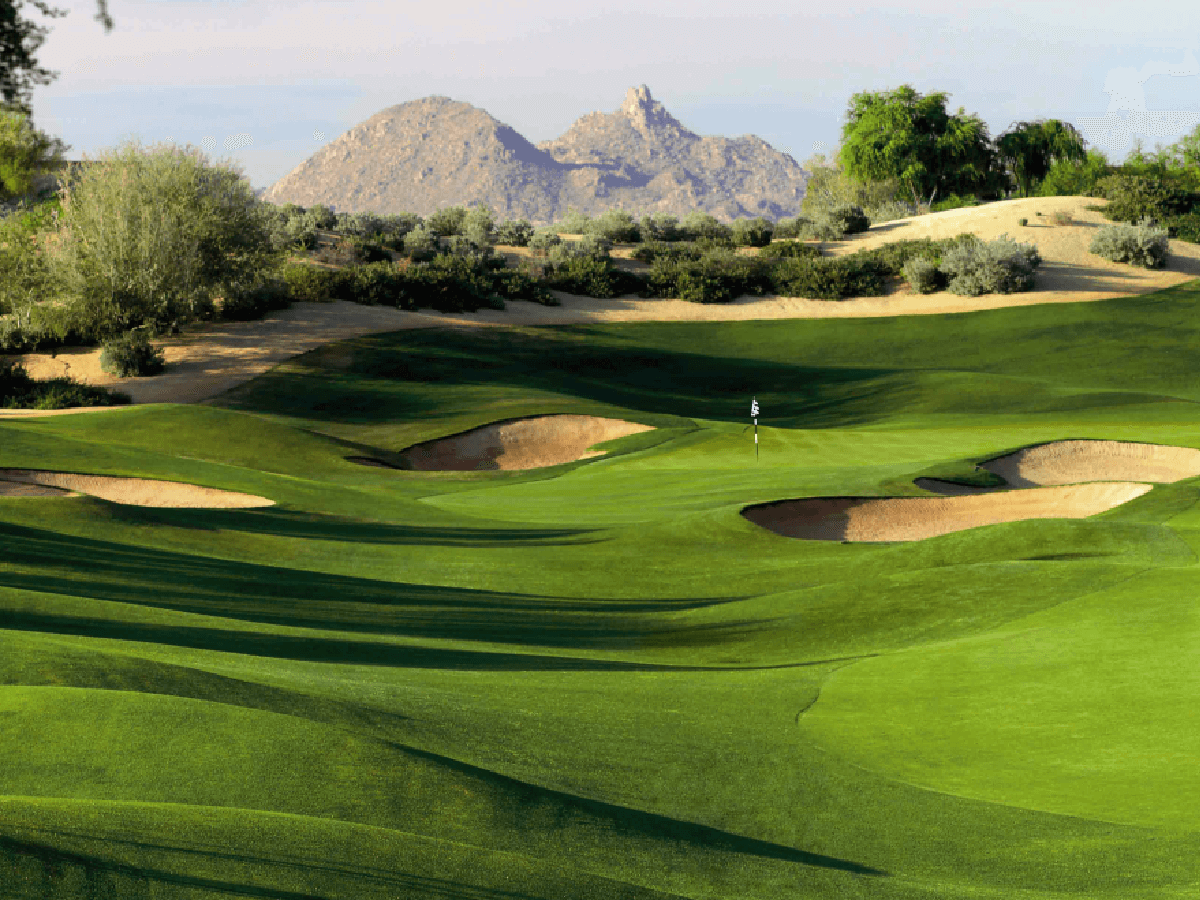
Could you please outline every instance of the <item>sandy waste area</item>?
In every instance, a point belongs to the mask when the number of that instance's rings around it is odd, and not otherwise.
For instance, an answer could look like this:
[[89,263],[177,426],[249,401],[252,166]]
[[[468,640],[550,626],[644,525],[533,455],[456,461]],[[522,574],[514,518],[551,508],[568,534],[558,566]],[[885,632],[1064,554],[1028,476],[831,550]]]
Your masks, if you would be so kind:
[[[137,403],[193,403],[210,399],[265,372],[286,359],[335,341],[379,332],[450,325],[469,327],[639,321],[719,321],[940,314],[1045,303],[1085,302],[1145,293],[1200,278],[1200,246],[1172,240],[1166,269],[1150,270],[1109,262],[1086,250],[1097,228],[1111,223],[1085,206],[1106,203],[1095,198],[1065,197],[1018,199],[884,223],[825,248],[834,257],[901,239],[951,237],[967,230],[988,241],[1006,232],[1017,241],[1035,243],[1044,261],[1036,273],[1038,290],[1017,294],[962,297],[944,292],[919,296],[902,284],[883,297],[832,301],[779,297],[744,297],[730,304],[697,304],[679,300],[628,297],[606,300],[559,293],[560,308],[512,300],[505,311],[487,310],[461,314],[403,311],[344,302],[302,303],[255,322],[205,324],[186,334],[156,341],[165,351],[167,370],[159,376],[121,379],[100,370],[98,348],[23,355],[19,359],[34,378],[69,376],[84,382],[125,391]],[[1049,219],[1054,212],[1070,213],[1073,224],[1053,225]],[[502,248],[513,261],[528,254],[523,248]],[[613,252],[635,270],[642,265],[628,259],[629,249]],[[0,411],[0,416],[29,415],[29,411]],[[1016,223],[1022,216],[1031,222],[1024,228]]]
[[932,498],[854,498],[834,497],[788,500],[748,507],[742,513],[748,520],[784,536],[809,540],[861,541],[910,541],[992,524],[1036,518],[1083,518],[1098,514],[1149,492],[1153,485],[1139,482],[1169,483],[1200,475],[1200,449],[1109,441],[1063,441],[1032,447],[984,463],[979,467],[1004,477],[1007,487],[976,488],[930,479],[916,479],[917,486],[944,496]]
[[274,501],[258,496],[174,482],[137,478],[103,476],[6,468],[0,470],[0,497],[45,496],[76,496],[84,494],[121,504],[163,508],[254,508],[274,505]]

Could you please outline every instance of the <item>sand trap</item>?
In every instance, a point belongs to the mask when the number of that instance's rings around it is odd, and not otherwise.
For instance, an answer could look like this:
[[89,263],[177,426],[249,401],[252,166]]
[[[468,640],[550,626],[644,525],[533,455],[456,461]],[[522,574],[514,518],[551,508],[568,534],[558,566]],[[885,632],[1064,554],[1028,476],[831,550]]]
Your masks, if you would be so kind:
[[63,488],[6,481],[0,480],[0,498],[17,497],[79,496],[78,494]]
[[577,415],[553,415],[491,424],[451,437],[419,444],[400,454],[415,470],[430,471],[518,470],[552,466],[581,459],[604,455],[605,451],[587,449],[598,443],[654,429],[650,426],[620,420]]
[[1048,485],[1060,485],[1091,481],[1114,481],[1131,480],[1169,483],[1200,475],[1200,449],[1128,442],[1083,440],[1054,442],[1026,449],[983,463],[980,467],[1001,476],[1011,485],[1018,488]]
[[166,508],[247,508],[272,506],[275,502],[258,496],[174,482],[134,478],[87,475],[20,469],[0,469],[0,494],[6,493],[5,488],[10,483],[15,490],[25,486],[39,486],[77,492],[121,504]]
[[1110,509],[1151,491],[1151,485],[1121,482],[1109,482],[1006,491],[980,496],[962,496],[938,498],[816,498],[785,501],[747,508],[741,512],[747,519],[778,534],[799,539],[867,542],[890,541],[912,541],[986,525],[1037,518],[1084,518]]

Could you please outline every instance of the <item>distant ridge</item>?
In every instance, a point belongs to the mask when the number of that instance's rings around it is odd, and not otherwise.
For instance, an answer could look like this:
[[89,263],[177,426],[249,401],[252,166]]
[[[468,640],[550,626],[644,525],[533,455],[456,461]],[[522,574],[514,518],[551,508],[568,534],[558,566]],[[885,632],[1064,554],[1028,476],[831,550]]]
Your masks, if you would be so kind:
[[775,150],[758,137],[702,137],[683,127],[643,85],[630,89],[617,112],[585,114],[559,138],[536,145],[480,108],[439,95],[388,107],[339,136],[259,195],[271,204],[325,205],[338,212],[413,213],[424,215],[449,206],[490,206],[498,220],[525,218],[538,225],[561,220],[571,208],[592,216],[617,207],[635,214],[654,212],[681,215],[698,208],[724,221],[757,215],[773,220],[799,214],[808,175],[790,155]]

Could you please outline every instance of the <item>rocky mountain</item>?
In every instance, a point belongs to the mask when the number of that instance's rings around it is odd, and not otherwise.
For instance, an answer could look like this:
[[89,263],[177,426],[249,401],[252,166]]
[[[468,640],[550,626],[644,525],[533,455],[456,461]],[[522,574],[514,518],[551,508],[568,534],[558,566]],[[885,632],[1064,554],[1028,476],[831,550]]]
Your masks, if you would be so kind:
[[560,138],[535,145],[482,109],[438,95],[386,108],[338,137],[260,195],[273,204],[325,205],[338,212],[415,213],[423,216],[447,206],[489,205],[498,221],[523,218],[540,225],[562,220],[570,207],[591,216],[618,207],[637,215],[654,211],[680,216],[698,208],[724,221],[759,215],[772,220],[799,214],[808,175],[793,158],[751,135],[738,138],[699,136],[679,123],[643,86],[630,89],[620,109],[612,113],[594,112],[579,119]]

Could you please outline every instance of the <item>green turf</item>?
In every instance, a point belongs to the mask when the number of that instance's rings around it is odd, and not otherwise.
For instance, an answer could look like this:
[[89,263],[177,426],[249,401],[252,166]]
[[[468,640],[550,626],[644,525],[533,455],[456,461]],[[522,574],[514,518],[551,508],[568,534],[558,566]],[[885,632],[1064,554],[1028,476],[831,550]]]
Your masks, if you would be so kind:
[[[994,484],[975,464],[1045,440],[1110,439],[1200,447],[1200,282],[1130,299],[1003,309],[954,316],[421,330],[344,341],[345,353],[306,353],[204,406],[157,405],[79,416],[0,421],[0,465],[158,478],[260,494],[277,505],[247,510],[146,509],[86,497],[0,499],[0,898],[432,898],[462,900],[881,898],[1180,898],[1194,895],[1200,839],[1200,726],[1195,717],[1200,478],[1163,486],[1094,518],[1011,522],[908,543],[852,544],[784,539],[742,517],[746,505],[807,496],[925,496],[915,477]],[[606,456],[539,470],[441,473],[367,467],[346,460],[361,455],[399,464],[405,447],[500,420],[557,413],[621,417],[656,429],[604,444]],[[753,395],[761,406],[757,457],[748,407]]]

